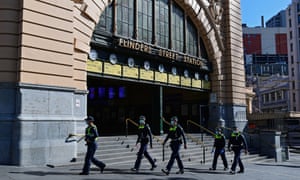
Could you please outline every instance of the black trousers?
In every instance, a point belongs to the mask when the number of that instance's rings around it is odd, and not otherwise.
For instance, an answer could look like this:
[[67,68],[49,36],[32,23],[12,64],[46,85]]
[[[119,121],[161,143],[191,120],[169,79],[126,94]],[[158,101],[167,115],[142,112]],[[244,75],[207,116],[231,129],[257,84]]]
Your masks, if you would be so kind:
[[220,154],[222,159],[224,166],[224,168],[228,168],[228,165],[227,160],[225,154],[225,149],[223,148],[216,148],[214,154],[214,156],[212,168],[215,169],[216,169],[217,161]]
[[169,161],[166,168],[169,172],[170,171],[172,167],[175,160],[175,159],[177,160],[178,168],[181,170],[185,169],[184,168],[179,152],[181,144],[179,141],[174,141],[176,142],[171,142],[170,147],[171,147],[172,153]]
[[236,170],[237,163],[239,165],[240,169],[240,171],[244,171],[244,166],[242,162],[240,157],[241,155],[241,150],[243,149],[239,148],[234,148],[233,150],[234,154],[234,158],[233,163],[231,167],[231,170],[234,171]]
[[93,163],[100,168],[105,166],[105,164],[104,163],[100,161],[95,158],[94,157],[95,152],[97,148],[97,144],[95,142],[93,143],[88,143],[87,146],[87,152],[85,158],[84,166],[82,171],[83,173],[87,173],[88,175],[90,168],[91,162]]
[[136,161],[134,167],[135,169],[139,169],[143,155],[147,158],[151,165],[154,166],[155,164],[154,160],[152,159],[147,150],[147,145],[149,144],[144,144],[144,143],[140,145],[140,147],[139,152],[138,152]]

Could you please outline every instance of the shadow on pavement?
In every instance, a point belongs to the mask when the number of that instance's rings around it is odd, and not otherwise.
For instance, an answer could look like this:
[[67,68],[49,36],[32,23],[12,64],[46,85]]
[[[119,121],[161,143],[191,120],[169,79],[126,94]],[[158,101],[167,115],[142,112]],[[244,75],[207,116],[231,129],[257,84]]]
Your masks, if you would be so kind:
[[23,172],[10,172],[8,173],[17,174],[24,174],[29,175],[40,176],[55,175],[78,175],[78,173],[61,172],[55,172],[39,171],[25,171]]
[[201,169],[191,168],[184,168],[189,171],[187,172],[198,173],[213,174],[217,174],[232,175],[228,172],[230,171],[216,170]]
[[278,168],[278,166],[282,167],[293,168],[300,168],[300,165],[292,165],[278,164],[257,164],[255,165],[262,166],[277,166]]

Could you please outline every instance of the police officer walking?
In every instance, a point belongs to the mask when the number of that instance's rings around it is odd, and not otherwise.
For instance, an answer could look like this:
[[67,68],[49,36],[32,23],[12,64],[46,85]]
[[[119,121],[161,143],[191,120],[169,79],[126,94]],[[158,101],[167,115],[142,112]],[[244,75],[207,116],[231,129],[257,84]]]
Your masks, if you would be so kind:
[[219,156],[220,154],[223,161],[224,169],[225,170],[229,169],[228,168],[228,165],[227,160],[225,154],[225,149],[226,141],[225,137],[220,128],[217,128],[216,131],[214,143],[212,152],[214,152],[214,157],[213,161],[212,168],[209,169],[212,170],[216,170],[217,160]]
[[234,154],[234,158],[230,173],[233,174],[235,174],[235,172],[237,164],[239,164],[240,170],[237,172],[240,173],[244,173],[244,166],[242,162],[240,157],[241,155],[241,150],[244,149],[246,154],[248,153],[248,149],[246,141],[244,137],[238,129],[239,128],[235,127],[234,126],[233,131],[229,140],[228,147],[228,151],[233,150]]
[[140,143],[140,147],[134,167],[130,170],[138,172],[141,162],[143,155],[147,158],[151,165],[151,169],[149,170],[154,170],[157,166],[154,161],[149,154],[147,150],[148,143],[150,142],[150,148],[152,148],[152,135],[151,130],[148,124],[146,124],[146,120],[145,116],[140,116],[139,118],[138,137],[136,142],[136,146],[139,142]]
[[175,174],[183,174],[184,172],[184,168],[179,152],[181,144],[184,143],[184,148],[186,149],[187,147],[185,135],[183,129],[178,123],[178,118],[175,116],[174,115],[171,119],[171,126],[169,130],[168,134],[163,143],[164,146],[168,139],[171,139],[170,145],[172,152],[170,159],[165,169],[162,169],[162,173],[163,171],[168,176],[173,165],[175,158],[177,161],[177,165],[178,163],[179,171]]
[[85,139],[87,147],[87,153],[86,153],[84,165],[81,173],[79,174],[82,175],[88,175],[89,173],[91,162],[93,163],[100,168],[100,172],[103,173],[103,171],[106,165],[102,162],[93,157],[97,148],[97,144],[96,141],[99,136],[96,125],[94,123],[94,119],[92,116],[88,116],[85,120],[88,126],[85,131]]

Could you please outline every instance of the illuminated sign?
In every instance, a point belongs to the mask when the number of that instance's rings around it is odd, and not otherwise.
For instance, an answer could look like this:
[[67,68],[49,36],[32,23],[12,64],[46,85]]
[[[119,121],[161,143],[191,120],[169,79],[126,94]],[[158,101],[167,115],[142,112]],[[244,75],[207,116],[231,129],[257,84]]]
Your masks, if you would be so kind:
[[201,88],[202,86],[202,81],[200,80],[192,79],[192,87],[195,88]]
[[189,86],[190,88],[191,84],[191,79],[190,78],[186,78],[182,76],[181,77],[181,85],[184,86]]
[[175,75],[169,75],[169,80],[167,81],[171,84],[178,85],[180,84],[180,77]]
[[87,60],[87,71],[92,72],[98,73],[102,73],[102,63],[101,61],[97,61]]
[[132,68],[127,66],[123,66],[123,75],[124,77],[135,78],[137,79],[138,77],[138,69],[136,68]]
[[140,69],[140,79],[145,80],[150,80],[150,81],[154,80],[154,72],[149,70]]
[[160,82],[168,83],[167,82],[168,78],[167,80],[167,74],[166,73],[156,72],[155,73],[155,81]]
[[104,73],[108,75],[112,75],[121,76],[121,65],[116,64],[114,65],[110,63],[105,62],[104,65]]

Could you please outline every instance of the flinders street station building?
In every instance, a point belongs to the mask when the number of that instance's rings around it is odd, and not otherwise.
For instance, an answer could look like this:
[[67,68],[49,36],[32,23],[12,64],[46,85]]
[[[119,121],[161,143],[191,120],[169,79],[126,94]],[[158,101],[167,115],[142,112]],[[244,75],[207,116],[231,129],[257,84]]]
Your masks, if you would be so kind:
[[168,120],[175,114],[184,128],[187,120],[191,120],[213,130],[217,126],[244,128],[247,122],[246,116],[248,104],[244,70],[240,0],[20,0],[0,0],[0,152],[0,164],[22,165],[23,166],[44,164],[50,161],[58,164],[69,161],[75,154],[84,151],[75,144],[67,144],[63,141],[69,133],[83,133],[86,125],[83,120],[88,114],[93,116],[102,136],[124,135],[125,118],[136,120],[141,114],[146,116],[154,134],[162,134],[169,128],[162,123],[162,119]]

